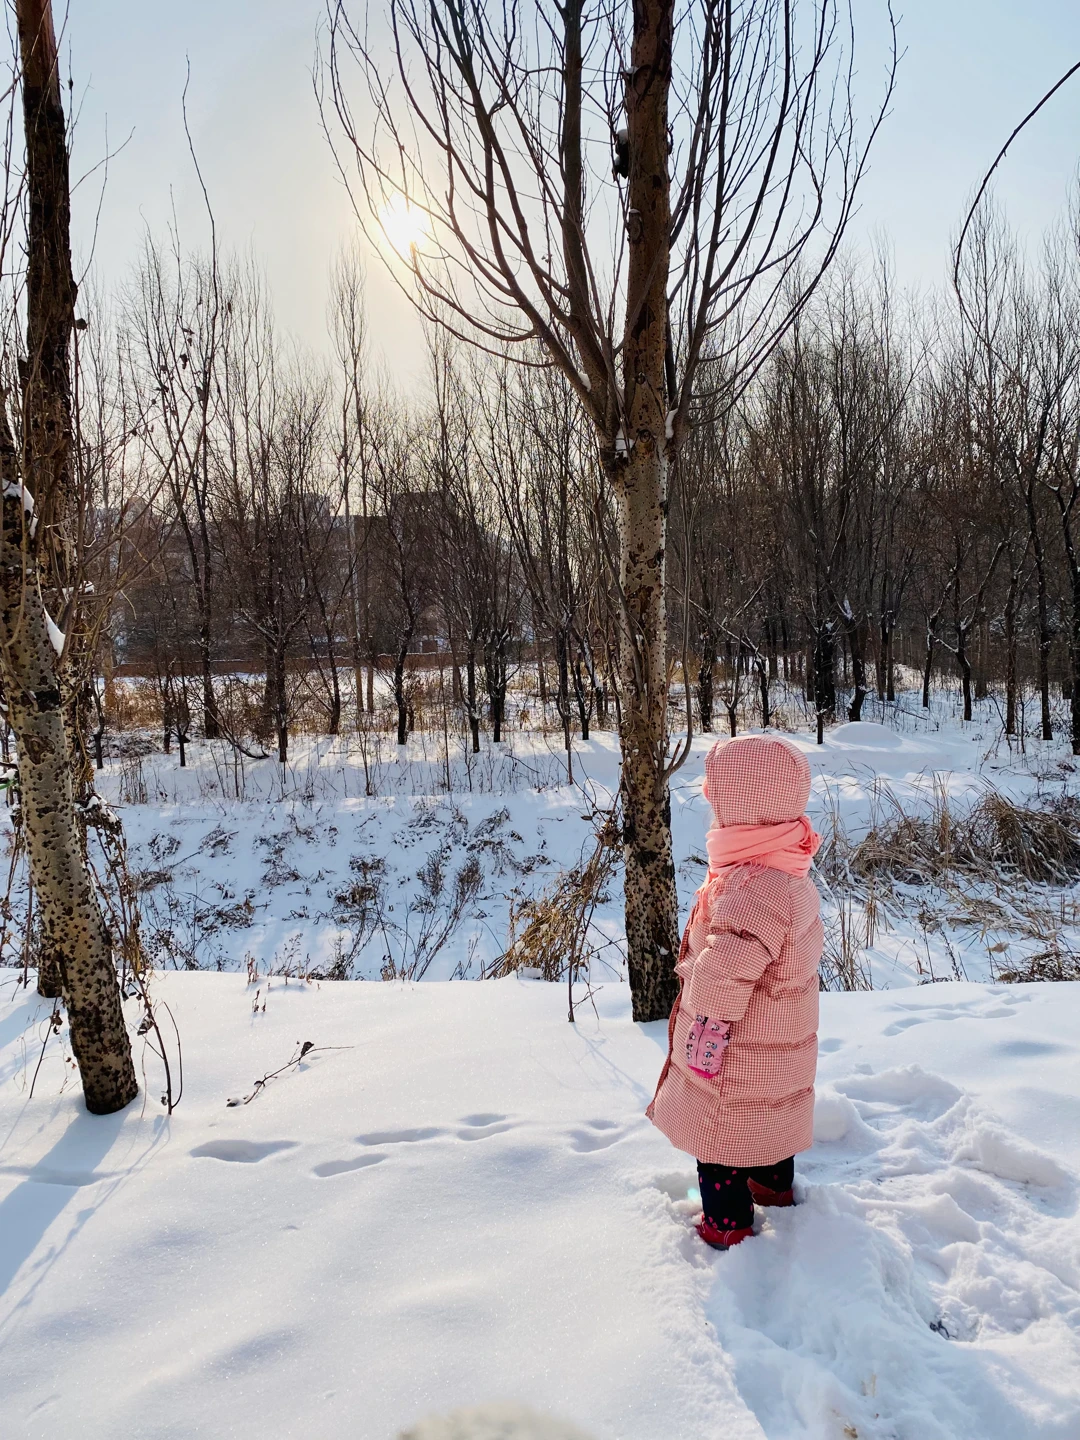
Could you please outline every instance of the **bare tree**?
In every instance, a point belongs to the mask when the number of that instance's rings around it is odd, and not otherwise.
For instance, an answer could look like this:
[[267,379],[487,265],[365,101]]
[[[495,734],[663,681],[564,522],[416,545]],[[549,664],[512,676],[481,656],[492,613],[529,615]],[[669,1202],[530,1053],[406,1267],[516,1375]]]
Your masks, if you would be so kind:
[[[669,819],[668,777],[688,754],[688,741],[669,754],[664,566],[669,477],[687,423],[700,359],[710,345],[723,358],[725,392],[737,394],[812,290],[844,227],[866,156],[855,135],[843,12],[833,0],[763,0],[737,8],[722,0],[698,0],[678,13],[672,0],[639,0],[629,13],[510,0],[495,11],[480,0],[390,0],[397,77],[350,19],[344,0],[331,0],[329,70],[332,100],[356,161],[363,195],[360,213],[378,224],[388,204],[415,207],[429,231],[410,248],[411,294],[422,309],[481,346],[538,340],[572,386],[594,427],[602,472],[618,504],[622,778],[627,948],[635,1016],[649,1020],[667,1013],[675,996],[676,899]],[[345,60],[359,61],[371,112],[358,124],[347,91]],[[594,157],[614,149],[614,181]]]
[[87,1106],[93,1113],[110,1113],[125,1107],[138,1092],[110,942],[80,839],[73,789],[73,739],[65,719],[55,642],[59,634],[46,609],[43,588],[73,576],[72,518],[77,506],[73,475],[70,355],[76,293],[70,258],[70,201],[66,132],[50,0],[19,0],[17,18],[25,134],[28,199],[25,354],[20,357],[22,391],[16,442],[9,423],[7,394],[0,409],[0,476],[3,492],[0,538],[0,672],[19,761],[19,787],[31,872],[41,920],[41,960],[58,973]]
[[370,533],[372,442],[369,419],[370,404],[363,269],[355,252],[346,252],[337,260],[332,277],[330,325],[338,371],[339,430],[337,456],[349,561],[348,578],[350,633],[353,656],[354,690],[358,724],[362,709],[373,714],[375,661],[370,548],[361,541]]

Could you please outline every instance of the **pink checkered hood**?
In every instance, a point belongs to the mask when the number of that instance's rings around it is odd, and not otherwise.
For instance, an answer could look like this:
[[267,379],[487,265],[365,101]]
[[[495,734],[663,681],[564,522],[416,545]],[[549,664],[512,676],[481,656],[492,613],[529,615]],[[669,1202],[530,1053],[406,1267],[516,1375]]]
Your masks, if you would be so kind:
[[746,736],[715,744],[706,757],[706,778],[703,789],[713,808],[715,823],[706,836],[709,859],[708,884],[732,867],[754,862],[798,876],[806,875],[821,841],[804,812],[809,796],[811,780],[808,760],[796,747],[774,736]]
[[823,939],[817,892],[808,871],[819,840],[804,813],[810,790],[809,762],[794,745],[772,736],[745,736],[715,745],[707,756],[705,790],[716,820],[707,837],[710,865],[685,930],[677,967],[682,987],[669,1024],[669,1054],[648,1115],[673,1144],[703,1162],[739,1166],[769,1166],[811,1146],[818,1015],[818,971]]

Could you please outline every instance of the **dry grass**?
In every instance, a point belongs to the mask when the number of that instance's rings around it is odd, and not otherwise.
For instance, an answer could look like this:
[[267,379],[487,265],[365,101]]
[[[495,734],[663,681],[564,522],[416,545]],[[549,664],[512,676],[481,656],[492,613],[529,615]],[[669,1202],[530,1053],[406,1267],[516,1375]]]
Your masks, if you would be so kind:
[[894,814],[845,852],[842,840],[830,861],[863,878],[879,875],[907,884],[920,885],[937,883],[954,873],[993,882],[1008,875],[1032,884],[1070,884],[1080,877],[1080,838],[1075,803],[1061,804],[1055,809],[1041,809],[1015,804],[997,791],[989,790],[968,813],[957,817],[943,792],[938,792],[932,812],[926,816],[908,816],[893,799]]
[[923,956],[914,944],[916,970],[930,980],[938,979],[931,956],[930,936],[944,952],[950,978],[966,978],[964,958],[976,946],[995,978],[1004,981],[1080,979],[1080,966],[1067,940],[1080,917],[1072,888],[1080,878],[1080,801],[1068,795],[1042,808],[1017,804],[991,788],[970,809],[958,814],[941,787],[927,813],[909,815],[889,791],[882,792],[886,814],[860,841],[849,840],[835,811],[819,864],[834,893],[833,915],[828,920],[822,983],[828,988],[857,989],[869,983],[868,958],[876,927],[914,919],[922,935]]
[[1080,981],[1080,957],[1055,947],[1024,958],[1018,966],[1001,969],[997,972],[997,980],[1007,983],[1020,983],[1032,981]]
[[494,979],[527,970],[546,981],[557,981],[568,975],[572,981],[599,950],[592,933],[592,921],[597,906],[606,900],[606,889],[617,868],[620,851],[619,831],[614,815],[608,814],[598,819],[594,849],[575,866],[561,872],[543,892],[511,905],[509,946],[486,973]]

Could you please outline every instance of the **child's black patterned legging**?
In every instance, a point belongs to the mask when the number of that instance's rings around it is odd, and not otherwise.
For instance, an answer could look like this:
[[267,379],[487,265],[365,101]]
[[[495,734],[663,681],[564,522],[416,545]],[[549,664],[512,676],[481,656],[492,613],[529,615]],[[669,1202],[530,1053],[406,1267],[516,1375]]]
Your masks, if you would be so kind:
[[732,1167],[698,1162],[699,1185],[704,1215],[720,1230],[748,1228],[752,1225],[754,1205],[747,1181],[751,1180],[770,1190],[781,1192],[792,1189],[794,1174],[794,1157],[772,1166],[750,1167]]

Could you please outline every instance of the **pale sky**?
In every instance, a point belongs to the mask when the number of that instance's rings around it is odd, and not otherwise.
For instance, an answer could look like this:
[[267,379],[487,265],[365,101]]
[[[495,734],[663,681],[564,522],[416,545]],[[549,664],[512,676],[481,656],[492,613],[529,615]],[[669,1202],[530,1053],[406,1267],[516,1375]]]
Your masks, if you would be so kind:
[[[183,133],[181,103],[186,65],[190,58],[189,116],[223,246],[252,250],[267,274],[280,324],[308,346],[323,349],[328,268],[336,252],[355,232],[355,222],[319,126],[311,75],[322,0],[72,0],[64,38],[79,113],[73,173],[81,174],[131,132],[132,139],[110,164],[95,252],[96,268],[106,284],[121,280],[137,256],[147,227],[162,235],[174,206],[185,246],[205,245],[206,223]],[[850,237],[855,249],[886,237],[901,284],[932,286],[946,275],[949,241],[974,187],[1015,123],[1080,54],[1080,7],[1066,0],[931,0],[897,1],[902,46],[905,50],[893,109],[881,134]],[[1009,153],[996,189],[1015,227],[1032,236],[1058,214],[1080,159],[1080,75],[1051,102]],[[373,260],[369,267],[368,301],[371,327],[389,365],[407,383],[420,364],[419,330],[409,308]],[[854,0],[864,85],[874,91],[883,57],[880,0]],[[75,194],[76,249],[86,258],[97,208],[99,176],[89,180]],[[373,17],[383,0],[370,0]]]

